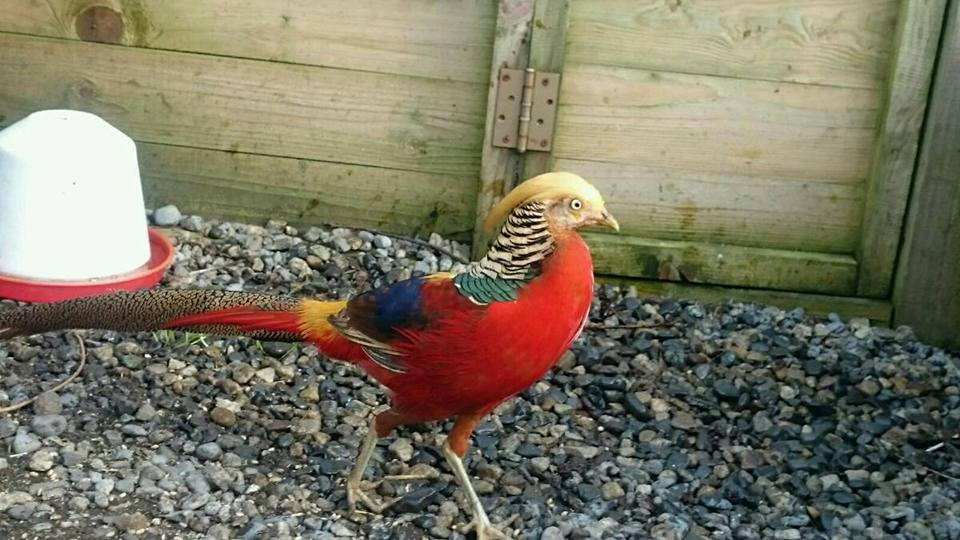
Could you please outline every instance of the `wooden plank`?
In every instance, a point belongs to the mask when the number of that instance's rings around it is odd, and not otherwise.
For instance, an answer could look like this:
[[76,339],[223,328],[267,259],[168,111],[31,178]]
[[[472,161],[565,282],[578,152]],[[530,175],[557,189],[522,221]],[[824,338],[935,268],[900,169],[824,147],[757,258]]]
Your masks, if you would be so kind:
[[903,2],[896,37],[898,47],[890,73],[885,111],[875,149],[864,215],[863,236],[857,256],[861,263],[859,295],[880,298],[890,295],[892,278],[918,145],[941,29],[946,0],[915,0]]
[[894,293],[894,319],[897,324],[911,325],[922,340],[960,351],[960,272],[956,269],[960,257],[960,128],[960,46],[960,1],[950,4],[923,140],[922,150],[913,187]]
[[255,155],[232,152],[140,143],[138,150],[147,205],[154,207],[175,202],[182,211],[210,217],[259,223],[267,218],[283,219],[296,224],[330,224],[367,227],[404,234],[428,236],[433,231],[462,241],[467,238],[473,223],[475,198],[475,178],[471,175],[458,177],[442,174],[432,174]]
[[732,79],[582,65],[568,65],[564,77],[554,155],[566,158],[641,164],[652,167],[760,177],[794,178],[806,181],[855,184],[863,182],[869,170],[881,101],[879,91]]
[[[539,71],[561,73],[560,85],[562,90],[562,76],[568,19],[571,0],[537,0],[536,4],[531,37],[530,66]],[[552,152],[531,151],[524,156],[524,178],[530,178],[554,170],[554,157]]]
[[597,233],[584,233],[593,254],[595,267],[598,273],[668,281],[837,294],[851,294],[856,288],[857,262],[850,256],[691,242],[681,242]]
[[775,306],[784,310],[790,310],[800,307],[805,309],[810,315],[823,316],[835,312],[845,319],[856,318],[866,318],[880,325],[888,325],[891,318],[891,305],[887,301],[838,296],[821,295],[757,289],[729,288],[658,281],[632,279],[601,275],[597,277],[599,282],[626,287],[635,287],[640,296],[665,297],[694,300],[710,305],[718,304],[729,300]]
[[492,2],[477,0],[382,0],[345,3],[336,1],[288,0],[281,2],[269,0],[103,0],[4,0],[0,5],[0,31],[80,40],[77,28],[96,6],[107,7],[104,17],[116,17],[121,20],[120,33],[100,36],[126,45],[278,61],[374,72],[483,83],[487,80],[496,11]]
[[755,0],[748,2],[733,0],[579,0],[573,3],[569,35],[568,59],[576,63],[591,63],[622,67],[838,86],[877,88],[882,86],[892,49],[891,38],[896,21],[898,4],[915,2],[892,0]]
[[561,158],[556,161],[556,168],[578,173],[595,185],[603,193],[608,206],[620,222],[622,233],[668,240],[681,240],[842,254],[853,253],[858,245],[864,189],[861,184],[827,183],[772,177],[757,177],[645,166],[641,164],[608,163]]
[[66,107],[95,112],[139,141],[328,161],[463,176],[479,170],[479,147],[482,136],[483,85],[330,69],[240,59],[120,47],[0,33],[0,114],[9,123],[36,109]]
[[494,205],[522,179],[522,157],[512,149],[495,147],[492,143],[493,127],[496,120],[496,96],[500,68],[526,69],[529,61],[529,33],[534,11],[534,0],[498,0],[498,13],[491,65],[488,76],[489,85],[481,155],[479,182],[476,208],[476,218],[472,245],[474,259],[482,257],[489,243],[489,237],[483,226],[487,215]]

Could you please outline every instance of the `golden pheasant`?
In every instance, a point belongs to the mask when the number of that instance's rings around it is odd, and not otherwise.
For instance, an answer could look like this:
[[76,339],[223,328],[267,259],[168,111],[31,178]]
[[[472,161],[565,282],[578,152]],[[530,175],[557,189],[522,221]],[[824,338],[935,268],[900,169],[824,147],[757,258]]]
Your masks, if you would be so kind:
[[504,222],[487,254],[461,273],[417,277],[366,292],[344,301],[327,301],[218,290],[153,290],[97,296],[49,304],[38,304],[0,313],[0,338],[71,328],[94,328],[130,331],[177,329],[225,335],[240,334],[262,339],[312,342],[327,356],[357,365],[389,391],[391,408],[375,416],[347,483],[347,499],[352,511],[359,501],[374,510],[383,510],[361,488],[361,478],[379,438],[387,437],[397,426],[455,418],[442,451],[472,506],[473,527],[479,539],[504,537],[489,521],[461,460],[468,450],[470,436],[481,419],[504,401],[529,387],[553,366],[581,332],[587,320],[593,293],[593,268],[589,249],[576,230],[586,225],[599,225],[620,229],[597,190],[577,175],[557,172],[541,175],[520,184],[493,209],[485,224],[490,229]]

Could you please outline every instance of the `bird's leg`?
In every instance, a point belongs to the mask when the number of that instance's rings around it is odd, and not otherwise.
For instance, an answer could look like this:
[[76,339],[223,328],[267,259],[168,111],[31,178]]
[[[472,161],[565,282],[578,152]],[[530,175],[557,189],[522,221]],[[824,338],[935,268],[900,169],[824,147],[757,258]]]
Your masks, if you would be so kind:
[[362,445],[353,468],[346,482],[346,493],[350,513],[354,514],[358,512],[356,503],[361,502],[371,511],[380,514],[396,502],[394,501],[376,502],[362,489],[361,484],[363,475],[368,465],[379,438],[376,428],[376,416],[371,423],[366,437]]
[[370,511],[378,514],[383,512],[395,503],[397,499],[389,500],[379,503],[373,500],[361,487],[362,479],[379,439],[388,436],[396,426],[407,423],[408,419],[390,408],[375,415],[371,422],[366,436],[358,454],[355,464],[348,477],[346,484],[346,492],[349,509],[351,513],[357,513],[357,503],[363,503]]
[[[443,446],[443,453],[459,484],[465,493],[470,504],[473,517],[473,521],[464,531],[474,530],[477,540],[506,539],[510,537],[492,524],[488,517],[478,496],[475,491],[462,459],[466,453],[470,436],[483,414],[477,414],[458,418],[453,429],[449,435]],[[515,520],[516,516],[499,526],[506,527]]]

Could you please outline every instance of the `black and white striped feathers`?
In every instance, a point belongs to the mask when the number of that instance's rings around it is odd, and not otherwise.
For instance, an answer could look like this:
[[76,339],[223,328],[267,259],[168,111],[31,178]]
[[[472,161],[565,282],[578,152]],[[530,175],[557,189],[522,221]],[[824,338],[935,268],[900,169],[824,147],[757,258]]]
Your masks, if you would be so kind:
[[515,300],[519,289],[539,274],[541,262],[553,252],[555,245],[544,214],[547,205],[542,201],[532,201],[516,207],[509,215],[496,239],[486,255],[479,261],[472,264],[466,272],[455,276],[454,281],[460,291],[477,304]]

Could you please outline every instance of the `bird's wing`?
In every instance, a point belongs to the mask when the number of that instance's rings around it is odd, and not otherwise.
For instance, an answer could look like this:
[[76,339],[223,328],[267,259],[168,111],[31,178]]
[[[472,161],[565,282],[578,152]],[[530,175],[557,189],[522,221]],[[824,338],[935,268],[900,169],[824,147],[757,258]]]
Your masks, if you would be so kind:
[[369,291],[352,298],[340,312],[330,317],[330,322],[337,331],[347,339],[360,345],[371,360],[385,369],[399,373],[407,372],[408,367],[404,361],[406,351],[419,333],[435,329],[452,311],[475,310],[479,308],[458,291],[452,280],[453,274],[435,274],[428,276],[409,279]]

